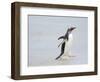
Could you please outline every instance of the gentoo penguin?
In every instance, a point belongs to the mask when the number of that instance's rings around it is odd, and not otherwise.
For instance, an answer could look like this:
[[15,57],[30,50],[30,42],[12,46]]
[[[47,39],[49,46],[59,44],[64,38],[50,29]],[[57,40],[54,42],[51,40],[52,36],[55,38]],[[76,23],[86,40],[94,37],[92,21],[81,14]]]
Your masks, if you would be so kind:
[[58,48],[61,44],[61,51],[60,55],[56,58],[56,60],[62,57],[63,56],[69,56],[70,52],[70,49],[72,42],[73,39],[72,32],[75,28],[76,27],[70,27],[72,28],[68,28],[67,31],[65,35],[58,38],[58,40],[63,39],[63,40],[58,46]]

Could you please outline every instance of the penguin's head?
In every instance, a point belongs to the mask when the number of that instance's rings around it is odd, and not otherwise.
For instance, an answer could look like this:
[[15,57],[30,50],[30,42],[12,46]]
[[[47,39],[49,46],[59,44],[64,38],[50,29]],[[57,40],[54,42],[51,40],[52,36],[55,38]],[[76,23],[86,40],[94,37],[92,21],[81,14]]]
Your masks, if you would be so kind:
[[75,27],[71,27],[69,28],[68,29],[68,33],[70,33],[75,29],[77,28]]
[[69,27],[67,31],[68,33],[69,34],[75,29],[77,28],[75,27],[70,27],[70,29]]
[[74,31],[72,30],[76,29],[76,27],[72,27],[68,29],[71,31]]

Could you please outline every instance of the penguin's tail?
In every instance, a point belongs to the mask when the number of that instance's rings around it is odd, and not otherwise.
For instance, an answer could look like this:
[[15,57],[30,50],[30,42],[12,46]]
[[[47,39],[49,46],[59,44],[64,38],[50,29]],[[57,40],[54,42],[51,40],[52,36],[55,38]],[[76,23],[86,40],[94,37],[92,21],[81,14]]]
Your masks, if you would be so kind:
[[61,57],[59,55],[57,58],[54,59],[57,60]]
[[55,60],[58,60],[63,54],[62,52]]

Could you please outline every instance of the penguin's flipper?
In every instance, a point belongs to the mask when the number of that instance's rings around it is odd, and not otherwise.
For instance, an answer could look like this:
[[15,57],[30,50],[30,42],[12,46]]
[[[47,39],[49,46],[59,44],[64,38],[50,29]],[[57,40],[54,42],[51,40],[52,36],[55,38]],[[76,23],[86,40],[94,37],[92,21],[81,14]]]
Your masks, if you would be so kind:
[[64,39],[64,36],[62,36],[57,39],[59,40],[60,39]]
[[61,50],[61,54],[55,59],[57,60],[58,59],[63,55],[65,46],[65,41],[62,45]]

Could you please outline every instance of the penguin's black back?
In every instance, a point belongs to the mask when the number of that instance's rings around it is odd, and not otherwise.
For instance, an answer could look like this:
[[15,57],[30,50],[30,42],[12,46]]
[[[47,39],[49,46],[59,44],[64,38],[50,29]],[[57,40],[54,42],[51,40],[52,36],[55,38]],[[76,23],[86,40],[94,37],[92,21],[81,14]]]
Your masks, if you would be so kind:
[[69,29],[68,29],[65,35],[65,40],[66,38],[68,42],[69,36]]
[[65,42],[64,42],[61,47],[61,53],[63,53],[65,48]]
[[64,42],[61,47],[61,54],[55,59],[57,60],[58,59],[63,55],[65,47],[65,42]]

